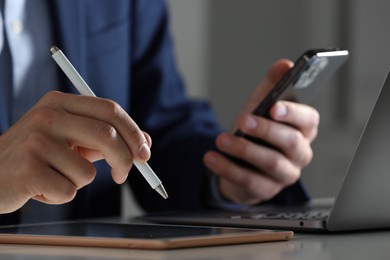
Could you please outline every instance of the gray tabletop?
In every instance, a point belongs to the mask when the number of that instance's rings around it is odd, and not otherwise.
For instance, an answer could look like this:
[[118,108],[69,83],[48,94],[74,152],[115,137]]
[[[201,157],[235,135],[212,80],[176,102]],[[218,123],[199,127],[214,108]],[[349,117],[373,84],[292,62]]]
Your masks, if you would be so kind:
[[20,260],[25,259],[62,259],[66,260],[77,259],[182,259],[214,259],[241,259],[271,259],[276,260],[281,259],[285,260],[300,259],[300,260],[311,259],[321,260],[324,259],[366,259],[370,260],[379,259],[390,259],[390,231],[377,231],[373,232],[364,232],[341,234],[295,234],[295,237],[290,241],[262,243],[242,245],[209,247],[188,249],[170,250],[149,250],[115,249],[72,247],[48,246],[18,245],[0,245],[0,260],[16,259]]

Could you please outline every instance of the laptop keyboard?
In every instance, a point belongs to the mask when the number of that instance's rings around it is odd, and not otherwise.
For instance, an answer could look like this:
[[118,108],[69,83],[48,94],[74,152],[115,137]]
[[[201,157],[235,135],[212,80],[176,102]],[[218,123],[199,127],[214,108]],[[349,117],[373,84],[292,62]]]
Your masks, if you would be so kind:
[[233,220],[234,219],[279,219],[302,220],[326,220],[328,217],[329,211],[327,210],[309,210],[311,211],[299,212],[293,212],[295,211],[289,212],[267,213],[254,213],[256,212],[249,213],[247,212],[243,212],[239,214],[233,214],[225,217]]

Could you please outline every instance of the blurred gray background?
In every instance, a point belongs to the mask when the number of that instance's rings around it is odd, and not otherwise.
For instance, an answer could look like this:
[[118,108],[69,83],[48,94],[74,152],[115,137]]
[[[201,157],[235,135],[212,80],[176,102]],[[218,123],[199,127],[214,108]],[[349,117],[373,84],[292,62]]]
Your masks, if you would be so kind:
[[[315,157],[312,163],[303,173],[303,179],[314,197],[332,197],[336,195],[367,117],[390,65],[390,15],[390,2],[385,0],[324,0],[263,0],[168,0],[172,32],[176,49],[177,61],[190,95],[195,98],[206,98],[211,102],[222,125],[229,128],[239,110],[256,84],[260,81],[270,65],[279,58],[288,58],[294,61],[305,49],[335,46],[350,50],[350,59],[336,75],[330,80],[311,104],[320,111],[321,117],[319,136],[313,144]],[[125,215],[138,214],[138,209],[129,208],[130,202],[125,200]]]

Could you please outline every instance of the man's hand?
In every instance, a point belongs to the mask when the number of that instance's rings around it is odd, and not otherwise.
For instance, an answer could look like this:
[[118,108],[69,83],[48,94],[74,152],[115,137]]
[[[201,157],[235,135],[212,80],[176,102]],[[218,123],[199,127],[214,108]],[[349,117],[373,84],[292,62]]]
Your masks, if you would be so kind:
[[319,113],[314,109],[306,105],[285,101],[277,101],[270,110],[272,120],[253,115],[252,112],[269,91],[293,65],[289,60],[279,60],[270,69],[265,78],[255,89],[248,102],[241,112],[236,122],[234,130],[240,129],[244,133],[255,138],[261,139],[272,145],[275,149],[260,145],[226,132],[219,135],[216,140],[217,147],[220,151],[238,158],[253,165],[256,169],[250,169],[239,166],[222,154],[211,150],[204,155],[204,164],[219,177],[219,187],[222,194],[225,198],[237,203],[254,204],[271,199],[284,188],[295,183],[300,178],[301,170],[310,163],[313,155],[311,144],[317,134],[319,122]]
[[149,135],[139,129],[137,125],[119,105],[112,101],[99,98],[53,92],[49,92],[31,110],[0,137],[0,213],[6,213],[14,211],[21,207],[31,198],[50,204],[59,204],[68,202],[75,197],[77,190],[92,182],[96,174],[96,170],[92,162],[102,159],[106,160],[112,169],[112,179],[119,184],[125,181],[134,159],[142,162],[149,159],[151,142]]

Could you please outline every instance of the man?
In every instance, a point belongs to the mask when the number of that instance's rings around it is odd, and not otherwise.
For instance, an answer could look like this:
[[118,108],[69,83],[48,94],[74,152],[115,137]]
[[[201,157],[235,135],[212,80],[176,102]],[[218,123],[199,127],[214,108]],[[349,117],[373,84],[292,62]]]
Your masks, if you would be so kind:
[[[2,6],[3,38],[1,42],[0,71],[1,96],[0,179],[0,223],[8,223],[96,217],[118,215],[120,208],[120,184],[126,182],[130,184],[138,202],[147,211],[203,208],[209,205],[228,207],[260,203],[271,200],[281,203],[303,202],[309,198],[299,180],[301,169],[310,162],[312,155],[310,144],[316,136],[319,117],[314,108],[289,102],[279,102],[270,110],[274,121],[250,115],[252,110],[265,94],[292,65],[290,61],[283,60],[276,62],[258,86],[237,120],[236,127],[251,136],[263,139],[275,146],[276,150],[254,144],[220,129],[207,102],[188,100],[175,66],[164,1],[106,0],[82,1],[4,0]],[[55,43],[62,49],[100,99],[61,92],[76,92],[51,59],[48,48]],[[165,201],[150,188],[136,169],[127,177],[133,160],[148,161],[161,179],[170,197]],[[254,165],[257,170],[251,170],[238,166],[216,150],[238,157]],[[43,206],[46,204],[63,204],[58,206]],[[214,173],[210,176],[207,172],[206,167]],[[149,153],[152,146],[153,156]]]

